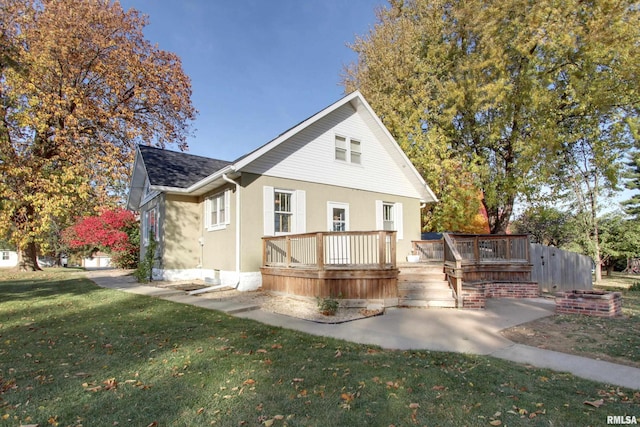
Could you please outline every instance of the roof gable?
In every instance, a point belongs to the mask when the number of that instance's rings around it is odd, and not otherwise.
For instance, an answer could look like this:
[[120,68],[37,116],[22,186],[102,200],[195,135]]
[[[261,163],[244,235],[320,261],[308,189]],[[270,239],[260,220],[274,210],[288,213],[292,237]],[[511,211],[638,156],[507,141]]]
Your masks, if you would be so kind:
[[[359,91],[355,91],[284,132],[274,139],[253,151],[230,162],[145,146],[139,146],[134,169],[128,203],[130,209],[137,209],[143,197],[141,189],[147,176],[152,190],[176,192],[185,194],[200,195],[223,183],[227,174],[234,175],[243,171],[321,183],[345,186],[365,190],[418,198],[426,203],[438,201],[418,172]],[[334,139],[336,132],[359,139],[367,151],[363,155],[363,169],[333,161]]]

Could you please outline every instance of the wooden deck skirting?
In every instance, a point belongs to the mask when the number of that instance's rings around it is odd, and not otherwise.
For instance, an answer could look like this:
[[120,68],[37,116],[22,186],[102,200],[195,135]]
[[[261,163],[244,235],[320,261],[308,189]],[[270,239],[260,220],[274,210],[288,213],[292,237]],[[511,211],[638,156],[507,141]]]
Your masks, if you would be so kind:
[[396,244],[395,231],[370,231],[368,232],[325,232],[290,235],[263,238],[262,288],[269,291],[309,297],[334,298],[357,300],[397,300],[398,292],[397,287]]

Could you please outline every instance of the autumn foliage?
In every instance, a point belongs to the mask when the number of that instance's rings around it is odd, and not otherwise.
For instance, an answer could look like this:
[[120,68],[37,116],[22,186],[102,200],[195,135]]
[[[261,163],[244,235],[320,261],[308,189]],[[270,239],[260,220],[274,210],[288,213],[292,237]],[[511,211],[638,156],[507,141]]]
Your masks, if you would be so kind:
[[103,0],[2,0],[0,4],[0,175],[0,236],[7,236],[22,254],[21,269],[37,269],[36,253],[51,250],[51,241],[77,217],[94,214],[96,207],[114,205],[122,199],[128,182],[136,144],[163,146],[174,144],[185,150],[190,123],[196,113],[191,103],[191,82],[183,71],[180,59],[175,54],[161,50],[144,38],[143,29],[148,22],[147,17],[132,9],[124,10],[118,1]]
[[90,216],[79,219],[74,225],[66,229],[63,233],[63,240],[72,251],[93,253],[97,250],[102,250],[111,254],[113,263],[120,268],[135,268],[138,259],[139,249],[139,226],[135,215],[130,211],[122,209],[104,210],[99,216]]

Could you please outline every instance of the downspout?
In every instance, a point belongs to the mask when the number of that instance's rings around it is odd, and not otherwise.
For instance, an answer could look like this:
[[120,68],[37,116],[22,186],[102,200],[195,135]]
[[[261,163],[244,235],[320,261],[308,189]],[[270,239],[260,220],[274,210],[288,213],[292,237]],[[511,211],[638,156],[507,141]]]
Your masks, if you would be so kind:
[[[241,235],[240,233],[241,229],[240,224],[240,184],[237,182],[231,179],[224,173],[222,177],[224,181],[235,185],[236,189],[236,207],[235,205],[236,217],[235,221],[236,226],[235,247],[236,245],[235,256],[236,282],[232,287],[236,289],[238,288],[240,281],[240,239]],[[195,290],[188,293],[188,295],[195,295],[215,290],[230,287],[227,285],[217,285]]]

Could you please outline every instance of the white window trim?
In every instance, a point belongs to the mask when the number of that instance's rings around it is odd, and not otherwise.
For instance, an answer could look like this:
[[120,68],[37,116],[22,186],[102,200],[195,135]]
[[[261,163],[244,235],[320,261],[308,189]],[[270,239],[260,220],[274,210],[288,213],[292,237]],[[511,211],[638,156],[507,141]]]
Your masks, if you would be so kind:
[[10,255],[8,251],[2,251],[2,260],[5,261],[9,260],[10,259]]
[[157,205],[144,211],[142,219],[142,232],[143,246],[146,247],[148,246],[150,241],[148,232],[149,228],[149,218],[152,214],[154,217],[154,238],[157,242],[158,238],[158,234],[159,226],[158,224],[159,218]]
[[[207,231],[214,231],[226,229],[227,225],[229,225],[231,221],[230,202],[230,190],[225,190],[222,192],[216,193],[206,198],[204,205],[204,226]],[[218,218],[219,223],[213,224],[211,222],[211,209],[212,199],[221,198],[224,204],[224,214],[225,218],[222,219]]]
[[384,220],[383,209],[385,204],[391,205],[392,203],[393,207],[394,226],[396,233],[396,240],[403,240],[403,207],[402,203],[396,202],[388,202],[381,200],[375,200],[376,224],[376,230],[384,230]]
[[[343,134],[337,133],[334,134],[333,149],[333,153],[334,161],[341,163],[346,163],[354,165],[360,166],[362,165],[363,151],[363,143],[361,138],[355,137],[348,137]],[[336,158],[336,152],[337,148],[336,141],[337,138],[341,138],[345,140],[345,160],[343,160]],[[359,156],[359,162],[353,162],[352,155],[352,141],[359,142],[360,151],[358,152]]]
[[350,225],[349,204],[341,202],[336,202],[329,201],[327,204],[327,231],[333,231],[333,208],[345,209],[345,231],[350,231]]
[[[264,235],[269,236],[293,234],[306,233],[306,192],[303,190],[296,190],[277,188],[270,186],[263,186],[263,215]],[[291,231],[287,233],[275,232],[275,215],[274,208],[275,192],[290,192],[292,195],[291,202],[293,213]]]

